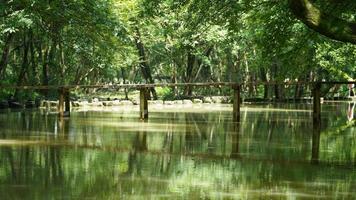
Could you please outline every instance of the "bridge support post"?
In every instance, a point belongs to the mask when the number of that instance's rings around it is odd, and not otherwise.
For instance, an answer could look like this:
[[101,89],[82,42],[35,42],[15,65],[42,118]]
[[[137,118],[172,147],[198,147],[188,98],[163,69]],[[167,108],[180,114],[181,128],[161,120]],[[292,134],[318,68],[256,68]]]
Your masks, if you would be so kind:
[[234,85],[233,88],[233,121],[236,122],[240,122],[240,113],[241,97],[241,85]]
[[321,83],[317,82],[319,83],[315,83],[312,93],[313,93],[313,127],[312,146],[312,156],[311,161],[313,164],[317,164],[319,161],[319,145],[320,141],[321,121],[321,103],[320,99],[321,95]]
[[148,119],[148,90],[149,92],[148,88],[141,88],[140,91],[140,118],[143,119]]
[[59,117],[69,117],[70,115],[70,94],[69,89],[65,88],[60,88],[59,91],[59,103],[58,107]]

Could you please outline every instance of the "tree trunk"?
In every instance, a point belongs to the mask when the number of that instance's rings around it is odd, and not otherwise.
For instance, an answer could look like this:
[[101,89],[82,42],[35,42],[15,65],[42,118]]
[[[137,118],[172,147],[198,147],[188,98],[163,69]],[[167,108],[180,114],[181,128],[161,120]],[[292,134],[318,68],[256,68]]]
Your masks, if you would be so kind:
[[228,82],[232,82],[233,80],[233,72],[234,66],[233,57],[231,53],[231,48],[229,48],[225,50],[226,58],[227,65],[225,75],[225,80]]
[[[267,73],[265,69],[266,68],[261,67],[263,68],[260,68],[260,77],[262,82],[266,82],[267,84],[268,80],[267,77]],[[264,87],[264,97],[262,98],[267,99],[268,99],[269,95],[269,86],[265,84]]]
[[[123,68],[121,68],[121,73],[123,81],[123,84],[126,84],[126,76],[125,69]],[[125,95],[125,99],[128,100],[129,99],[128,96],[128,88],[125,87],[124,90]]]
[[[144,45],[142,41],[139,29],[136,26],[135,29],[135,37],[134,35],[136,47],[138,51],[140,59],[140,66],[142,74],[148,84],[154,84],[154,80],[153,80],[150,67],[148,63],[145,50]],[[152,95],[155,100],[157,99],[157,94],[154,87],[150,89]]]
[[31,60],[30,62],[31,64],[31,80],[33,83],[33,85],[37,85],[39,82],[39,77],[37,72],[37,68],[36,55],[34,44],[33,32],[34,31],[30,30],[30,36],[29,40],[30,44],[29,44]]
[[[28,67],[28,58],[29,46],[29,42],[26,36],[26,34],[23,39],[24,47],[23,55],[23,59],[20,73],[19,74],[18,80],[17,82],[17,86],[21,86],[23,84],[25,77],[26,72]],[[16,89],[14,95],[13,95],[15,99],[18,99],[19,91],[20,90]]]
[[[289,0],[289,6],[294,15],[305,24],[310,28],[319,33],[325,36],[335,40],[356,44],[356,22],[349,22],[340,18],[335,17],[331,14],[324,13],[318,8],[313,5],[310,0]],[[337,3],[337,1],[334,2]]]
[[[171,64],[173,71],[171,81],[173,84],[177,83],[177,71],[175,63],[173,63]],[[178,94],[178,88],[175,86],[172,87],[172,88],[174,96],[176,97]]]
[[[193,72],[195,60],[196,60],[195,55],[194,56],[191,52],[191,50],[189,47],[187,57],[187,65],[185,77],[185,83],[190,83],[192,81],[193,77]],[[190,86],[186,86],[184,90],[184,95],[187,96],[191,96],[192,94],[192,87]]]
[[6,39],[4,47],[1,58],[0,63],[0,79],[4,78],[3,77],[3,74],[5,71],[8,61],[9,54],[10,52],[10,48],[12,41],[14,37],[14,34],[12,33],[8,35]]

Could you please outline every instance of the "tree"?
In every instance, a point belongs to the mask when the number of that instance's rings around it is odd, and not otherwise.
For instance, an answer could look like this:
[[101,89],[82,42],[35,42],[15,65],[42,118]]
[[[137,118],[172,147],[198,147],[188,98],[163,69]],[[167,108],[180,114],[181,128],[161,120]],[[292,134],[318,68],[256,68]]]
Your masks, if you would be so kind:
[[[336,40],[356,44],[356,22],[350,22],[344,19],[339,18],[325,12],[317,7],[309,0],[289,0],[289,4],[292,11],[302,22],[312,29],[323,35]],[[351,4],[355,5],[355,3],[350,1],[345,1]],[[339,3],[336,0],[334,3],[335,4]]]

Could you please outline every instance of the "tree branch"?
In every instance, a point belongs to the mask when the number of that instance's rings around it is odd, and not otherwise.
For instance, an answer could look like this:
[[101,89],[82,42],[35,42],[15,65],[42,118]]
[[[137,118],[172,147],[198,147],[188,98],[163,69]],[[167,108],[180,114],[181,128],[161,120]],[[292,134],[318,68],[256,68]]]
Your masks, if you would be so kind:
[[344,42],[348,42],[356,45],[356,23],[347,21],[328,14],[323,12],[318,8],[311,3],[310,0],[289,0],[289,6],[294,15],[301,21],[310,28],[319,33],[323,35],[332,39]]

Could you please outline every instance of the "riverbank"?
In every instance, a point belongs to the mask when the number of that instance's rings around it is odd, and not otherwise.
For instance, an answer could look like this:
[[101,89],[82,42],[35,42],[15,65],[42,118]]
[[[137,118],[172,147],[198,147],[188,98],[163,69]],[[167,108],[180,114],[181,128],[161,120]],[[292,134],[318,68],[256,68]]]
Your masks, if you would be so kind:
[[[71,107],[111,107],[122,106],[139,105],[139,99],[135,98],[129,99],[107,98],[79,98],[81,99],[71,100]],[[148,103],[150,105],[174,105],[213,104],[231,104],[232,100],[230,96],[214,96],[210,97],[206,97],[194,98],[179,100],[149,100]],[[47,100],[38,100],[34,101],[30,100],[23,102],[19,102],[11,100],[4,100],[0,102],[0,109],[15,108],[13,109],[30,108],[49,108],[53,109],[58,107],[59,101]],[[312,97],[304,97],[306,98],[294,99],[275,99],[253,98],[244,98],[241,102],[250,104],[253,103],[312,103]],[[348,97],[350,98],[343,98],[325,99],[325,101],[356,101],[356,98]],[[321,98],[322,103],[325,98]]]

